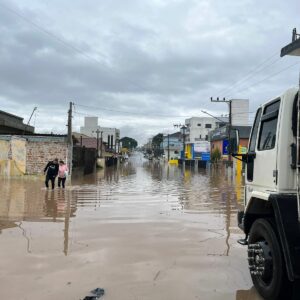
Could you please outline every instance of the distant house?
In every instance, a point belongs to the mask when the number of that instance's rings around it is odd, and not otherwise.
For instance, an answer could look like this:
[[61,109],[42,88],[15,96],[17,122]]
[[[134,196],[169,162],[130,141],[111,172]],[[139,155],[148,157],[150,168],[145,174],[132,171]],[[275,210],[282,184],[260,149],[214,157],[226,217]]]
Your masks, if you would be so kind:
[[180,158],[180,152],[182,151],[183,147],[181,133],[179,132],[177,132],[172,134],[166,135],[163,136],[163,141],[161,147],[163,148],[166,158],[169,156],[170,159],[176,159]]
[[[229,139],[228,140],[229,125],[216,129],[210,133],[211,151],[214,151],[214,149],[219,148],[220,151],[223,159],[227,159],[228,155],[228,151]],[[247,148],[251,130],[251,126],[232,126],[233,129],[237,129],[239,132],[240,141],[240,145],[239,146],[246,148]]]
[[34,132],[34,127],[24,124],[23,121],[24,119],[20,117],[0,110],[0,134],[14,135],[15,133],[16,135],[33,134]]
[[185,139],[187,143],[193,143],[201,141],[208,141],[209,137],[209,133],[217,128],[224,126],[228,122],[228,118],[226,117],[221,117],[217,119],[216,118],[208,117],[193,117],[185,120],[185,125],[187,126],[186,133],[186,137]]
[[88,136],[96,138],[98,133],[99,138],[103,140],[103,144],[107,144],[107,149],[105,150],[112,152],[118,152],[120,147],[119,143],[120,137],[120,130],[116,128],[102,127],[98,125],[98,117],[85,117],[84,122],[84,126],[80,128],[80,133]]

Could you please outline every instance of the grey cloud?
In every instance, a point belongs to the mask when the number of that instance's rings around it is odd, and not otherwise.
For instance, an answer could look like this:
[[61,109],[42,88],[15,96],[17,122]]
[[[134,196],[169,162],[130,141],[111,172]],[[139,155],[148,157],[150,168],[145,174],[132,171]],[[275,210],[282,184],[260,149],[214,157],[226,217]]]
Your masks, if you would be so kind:
[[[209,96],[224,96],[220,92],[247,74],[259,63],[290,41],[291,29],[297,25],[299,6],[298,0],[290,1],[289,5],[280,1],[220,1],[183,0],[171,1],[123,1],[119,0],[99,2],[95,0],[79,1],[70,5],[69,1],[54,0],[47,4],[36,0],[27,1],[26,6],[16,2],[0,1],[28,18],[72,46],[68,47],[0,6],[0,33],[2,38],[0,44],[0,104],[13,112],[19,112],[28,118],[32,106],[36,105],[40,106],[40,116],[37,120],[37,129],[45,130],[53,128],[65,130],[65,115],[70,100],[100,109],[80,109],[82,113],[97,114],[101,117],[113,118],[118,126],[122,127],[125,135],[134,134],[145,141],[146,136],[170,125],[172,118],[161,119],[159,115],[181,116],[199,114],[202,108],[218,113],[226,112],[226,107],[220,109],[209,102]],[[298,83],[297,68],[293,68],[270,79],[262,80],[296,61],[289,58],[285,58],[226,93],[230,96],[247,98],[251,100],[250,109],[255,110],[256,106],[267,98],[280,94],[287,87]],[[48,124],[44,117],[50,109],[57,117]],[[131,114],[101,110],[101,107],[132,112]],[[131,117],[131,122],[128,126],[117,119]],[[77,118],[75,123],[78,127],[83,118]],[[20,103],[26,103],[21,110],[16,109]],[[84,54],[79,53],[72,48],[80,49]],[[103,121],[108,123],[112,127],[112,121]],[[144,121],[148,115],[148,122]]]

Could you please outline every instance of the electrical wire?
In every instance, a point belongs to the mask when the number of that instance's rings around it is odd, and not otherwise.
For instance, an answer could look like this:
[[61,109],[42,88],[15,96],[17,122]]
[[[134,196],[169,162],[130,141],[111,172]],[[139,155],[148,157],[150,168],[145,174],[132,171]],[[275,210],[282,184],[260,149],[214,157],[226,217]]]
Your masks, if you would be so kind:
[[300,64],[300,62],[296,62],[298,63],[294,63],[280,70],[279,71],[268,76],[259,81],[252,84],[241,89],[236,91],[236,92],[245,91],[252,87],[257,85],[269,79],[274,77],[279,74],[287,70]]
[[189,116],[185,115],[178,115],[154,114],[150,114],[146,112],[145,113],[141,112],[125,111],[112,109],[98,106],[99,107],[93,106],[83,105],[76,103],[77,106],[94,110],[103,110],[113,112],[129,114],[134,115],[145,116],[145,115],[149,117],[149,116],[156,117],[176,118],[190,118],[190,114]]
[[234,83],[228,87],[222,89],[218,92],[219,96],[221,94],[227,93],[232,89],[241,84],[244,83],[258,73],[262,71],[271,66],[280,60],[280,57],[265,66],[264,65],[278,55],[278,51],[277,51],[274,53],[269,57],[255,67],[245,76],[241,79],[238,80]]

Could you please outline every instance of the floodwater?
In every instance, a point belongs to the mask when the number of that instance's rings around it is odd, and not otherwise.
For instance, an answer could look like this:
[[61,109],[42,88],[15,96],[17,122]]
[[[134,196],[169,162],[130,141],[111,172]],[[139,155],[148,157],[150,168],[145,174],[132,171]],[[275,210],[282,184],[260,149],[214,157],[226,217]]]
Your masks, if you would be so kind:
[[135,154],[130,160],[117,168],[112,167],[87,176],[73,174],[72,181],[68,180],[66,189],[46,190],[43,186],[43,178],[8,179],[0,178],[0,299],[61,300],[76,300],[83,299],[89,291],[97,287],[106,289],[103,299],[130,300],[140,299],[163,300],[189,299],[256,300],[260,299],[252,285],[247,265],[246,249],[235,242],[243,236],[236,223],[236,214],[238,207],[242,203],[243,189],[241,180],[225,169],[210,169],[204,170],[186,169],[157,162],[149,162],[143,159],[141,154]]

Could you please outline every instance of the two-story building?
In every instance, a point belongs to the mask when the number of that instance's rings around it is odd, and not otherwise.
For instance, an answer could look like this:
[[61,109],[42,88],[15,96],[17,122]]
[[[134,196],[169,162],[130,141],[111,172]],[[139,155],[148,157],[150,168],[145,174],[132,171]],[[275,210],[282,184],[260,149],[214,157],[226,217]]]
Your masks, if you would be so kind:
[[113,152],[119,152],[120,148],[119,142],[120,138],[120,130],[116,128],[102,127],[98,125],[98,117],[85,117],[84,120],[84,126],[80,128],[80,133],[81,133],[88,136],[97,138],[97,136],[102,142],[106,144],[107,148],[107,151]]

